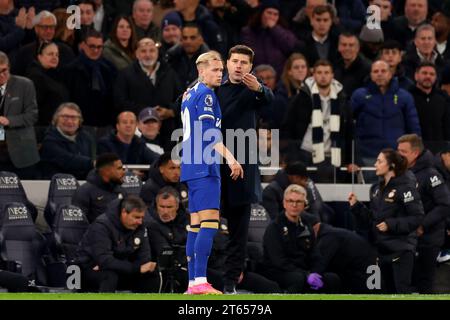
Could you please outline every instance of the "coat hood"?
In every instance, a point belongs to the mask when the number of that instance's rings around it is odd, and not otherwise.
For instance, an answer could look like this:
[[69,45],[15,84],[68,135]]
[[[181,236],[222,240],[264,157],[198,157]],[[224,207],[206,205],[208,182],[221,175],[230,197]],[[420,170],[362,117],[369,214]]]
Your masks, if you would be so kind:
[[428,150],[424,150],[419,156],[417,159],[415,164],[411,169],[414,173],[418,173],[417,172],[427,168],[434,167],[434,157],[432,153]]

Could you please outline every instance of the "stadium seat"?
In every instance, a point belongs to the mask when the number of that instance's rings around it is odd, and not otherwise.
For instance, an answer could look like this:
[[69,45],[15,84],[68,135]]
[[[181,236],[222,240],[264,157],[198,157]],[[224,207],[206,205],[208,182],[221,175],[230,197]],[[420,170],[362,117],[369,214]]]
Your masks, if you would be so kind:
[[38,212],[36,208],[28,199],[22,184],[19,178],[15,173],[11,172],[1,171],[0,174],[0,216],[4,210],[4,207],[10,203],[15,202],[22,203],[26,206],[31,217],[33,222],[35,221],[37,216]]
[[56,247],[59,253],[60,261],[67,263],[69,263],[75,259],[77,247],[89,225],[89,223],[83,211],[79,207],[72,205],[63,205],[58,208],[54,222],[54,230],[53,230]]
[[48,224],[52,229],[55,221],[55,217],[59,207],[63,205],[69,205],[72,203],[72,199],[73,193],[77,190],[79,186],[78,182],[74,176],[69,174],[55,174],[52,178],[50,183],[47,203],[44,211],[44,215],[45,219]]
[[23,203],[13,202],[6,205],[0,217],[0,251],[2,260],[7,261],[15,261],[20,267],[20,272],[30,280],[35,280],[37,284],[46,284],[46,277],[44,265],[42,259],[43,246],[44,242],[42,236],[36,231],[35,226],[28,208]]
[[143,183],[139,176],[138,176],[132,172],[133,171],[128,170],[125,175],[123,182],[124,183],[120,186],[130,195],[139,195],[141,191]]
[[251,205],[251,211],[248,234],[248,240],[247,244],[248,258],[249,259],[247,267],[252,271],[255,271],[259,263],[262,262],[263,252],[263,239],[264,233],[271,220],[265,208],[261,205],[256,203]]

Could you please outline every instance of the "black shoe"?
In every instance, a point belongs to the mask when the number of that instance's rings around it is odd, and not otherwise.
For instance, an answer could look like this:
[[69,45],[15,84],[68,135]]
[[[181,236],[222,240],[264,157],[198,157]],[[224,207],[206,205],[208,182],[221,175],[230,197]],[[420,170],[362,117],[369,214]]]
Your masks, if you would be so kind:
[[232,295],[237,294],[236,287],[237,286],[233,283],[225,283],[224,285],[224,289],[223,293],[225,294]]

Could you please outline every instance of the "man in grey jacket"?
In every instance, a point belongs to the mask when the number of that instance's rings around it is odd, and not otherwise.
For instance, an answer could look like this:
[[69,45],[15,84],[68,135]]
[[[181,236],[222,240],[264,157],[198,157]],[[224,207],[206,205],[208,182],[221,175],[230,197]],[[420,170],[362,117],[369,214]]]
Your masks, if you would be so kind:
[[0,166],[3,170],[16,172],[21,179],[33,179],[36,175],[35,165],[40,161],[34,129],[33,125],[37,122],[38,117],[38,110],[35,89],[32,81],[22,77],[11,75],[9,74],[10,65],[9,60],[6,54],[0,51]]

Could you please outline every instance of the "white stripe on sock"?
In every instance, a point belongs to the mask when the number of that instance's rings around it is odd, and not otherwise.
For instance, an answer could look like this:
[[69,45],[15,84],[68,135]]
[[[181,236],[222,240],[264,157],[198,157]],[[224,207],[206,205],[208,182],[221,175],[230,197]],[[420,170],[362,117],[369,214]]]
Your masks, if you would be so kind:
[[198,285],[207,283],[207,278],[205,277],[196,277],[195,280],[195,285]]

